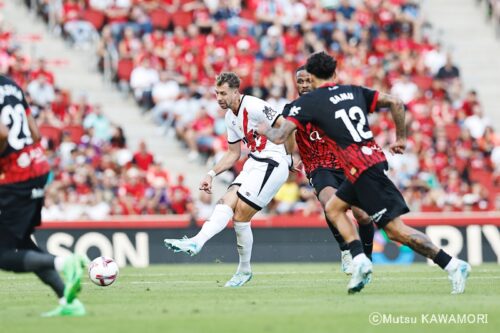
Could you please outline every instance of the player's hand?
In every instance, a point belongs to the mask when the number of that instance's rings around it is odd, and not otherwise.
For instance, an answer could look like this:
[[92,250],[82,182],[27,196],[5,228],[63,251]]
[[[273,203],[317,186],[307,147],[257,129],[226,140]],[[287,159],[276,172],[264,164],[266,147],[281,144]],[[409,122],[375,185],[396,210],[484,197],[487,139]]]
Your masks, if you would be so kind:
[[199,190],[203,191],[209,194],[211,194],[212,184],[212,179],[213,179],[210,175],[206,175],[202,181],[201,182],[199,188]]
[[293,167],[291,171],[294,172],[304,173],[303,167],[303,163],[302,160],[294,156],[292,157],[293,161]]
[[390,145],[389,149],[392,154],[403,154],[405,150],[406,144],[406,140],[404,139],[397,139],[395,142]]

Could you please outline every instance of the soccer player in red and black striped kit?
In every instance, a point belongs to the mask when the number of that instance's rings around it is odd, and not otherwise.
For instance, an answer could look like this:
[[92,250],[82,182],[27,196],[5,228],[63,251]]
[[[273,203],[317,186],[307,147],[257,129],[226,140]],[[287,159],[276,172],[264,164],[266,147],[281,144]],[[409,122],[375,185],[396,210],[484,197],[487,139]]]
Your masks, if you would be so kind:
[[[59,306],[54,310],[42,315],[47,316],[80,316],[85,314],[85,309],[82,303],[76,298],[81,288],[80,282],[86,260],[82,256],[73,255],[65,257],[54,256],[41,250],[33,241],[31,236],[36,226],[41,224],[41,212],[44,200],[44,189],[49,175],[50,167],[39,142],[40,136],[24,94],[18,85],[6,77],[0,75],[0,269],[17,273],[28,272],[33,272],[46,284],[50,286],[59,298]],[[58,272],[62,272],[65,282],[64,284]]]
[[[310,123],[303,128],[297,128],[295,134],[295,138],[302,163],[303,163],[307,178],[314,189],[317,197],[323,208],[345,179],[344,174],[332,149],[329,145],[329,141],[324,139],[325,135],[321,129]],[[371,260],[373,244],[374,227],[370,217],[362,210],[356,207],[352,207],[352,212],[358,223],[360,237],[362,242],[365,255]],[[341,252],[341,270],[347,274],[352,274],[352,257],[350,253],[348,245],[330,220],[325,215],[328,226],[339,245]],[[309,93],[312,89],[312,79],[310,74],[306,71],[305,66],[301,66],[296,71],[296,84],[299,96]],[[282,115],[287,118],[293,103],[291,103],[285,106]]]
[[335,225],[349,246],[353,261],[353,273],[348,286],[348,293],[358,292],[371,280],[372,264],[364,253],[356,230],[345,214],[346,210],[353,205],[358,206],[368,213],[378,227],[384,229],[390,239],[409,246],[416,252],[432,260],[443,269],[447,271],[452,284],[452,294],[464,293],[465,284],[471,268],[469,264],[451,256],[433,244],[427,235],[404,224],[400,216],[409,211],[404,198],[386,174],[388,166],[384,153],[374,140],[367,119],[368,112],[374,112],[379,108],[389,108],[396,126],[396,141],[390,145],[390,153],[403,154],[406,145],[405,112],[403,103],[395,97],[359,86],[347,85],[338,85],[334,84],[336,65],[335,59],[323,52],[312,54],[307,60],[306,69],[312,76],[312,85],[315,90],[302,96],[293,103],[286,121],[282,122],[279,128],[258,128],[268,139],[276,143],[284,142],[297,128],[303,128],[309,124],[313,124],[323,130],[347,178],[326,204],[325,211],[328,217]]

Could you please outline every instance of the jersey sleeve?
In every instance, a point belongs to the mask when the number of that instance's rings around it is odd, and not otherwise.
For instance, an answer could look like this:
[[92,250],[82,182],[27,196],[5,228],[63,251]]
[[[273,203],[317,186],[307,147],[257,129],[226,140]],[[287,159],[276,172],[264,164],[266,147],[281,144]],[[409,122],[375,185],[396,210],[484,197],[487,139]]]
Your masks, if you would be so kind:
[[378,98],[379,92],[365,87],[360,87],[362,95],[365,101],[368,108],[368,113],[373,113],[375,110],[376,105]]
[[23,91],[22,96],[22,101],[21,101],[23,106],[25,110],[25,112],[27,116],[31,114],[31,110],[29,105],[26,99],[25,94]]
[[266,122],[272,127],[276,121],[281,115],[281,112],[278,111],[273,109],[271,105],[267,103],[262,103],[260,109],[257,114],[258,119],[258,123],[262,121]]
[[304,130],[306,125],[312,121],[313,119],[311,112],[311,108],[306,107],[306,103],[300,99],[290,105],[286,119],[294,123],[300,129]]
[[229,144],[234,144],[240,141],[241,141],[234,129],[231,127],[231,123],[229,119],[226,116],[225,121],[225,123],[227,131],[227,140]]

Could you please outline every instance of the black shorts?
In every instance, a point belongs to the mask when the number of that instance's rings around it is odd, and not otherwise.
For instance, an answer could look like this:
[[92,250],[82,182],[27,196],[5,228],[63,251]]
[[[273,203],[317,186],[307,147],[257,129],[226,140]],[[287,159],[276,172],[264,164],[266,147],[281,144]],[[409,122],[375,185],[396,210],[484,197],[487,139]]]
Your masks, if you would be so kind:
[[[19,240],[23,240],[32,233],[35,227],[41,224],[41,212],[44,202],[44,190],[47,180],[48,174],[22,182],[0,185],[0,232],[7,230],[10,232],[5,237],[11,235]],[[1,241],[6,242],[2,236]]]
[[386,176],[385,172],[388,168],[386,161],[375,165],[364,171],[354,184],[346,180],[342,184],[336,193],[336,196],[349,204],[362,208],[372,219],[379,228],[385,227],[391,220],[409,212],[409,209],[402,195],[391,180]]
[[342,170],[338,169],[323,169],[317,169],[310,173],[309,181],[310,185],[315,189],[316,195],[319,195],[322,190],[326,187],[332,187],[338,189],[343,182],[346,178]]

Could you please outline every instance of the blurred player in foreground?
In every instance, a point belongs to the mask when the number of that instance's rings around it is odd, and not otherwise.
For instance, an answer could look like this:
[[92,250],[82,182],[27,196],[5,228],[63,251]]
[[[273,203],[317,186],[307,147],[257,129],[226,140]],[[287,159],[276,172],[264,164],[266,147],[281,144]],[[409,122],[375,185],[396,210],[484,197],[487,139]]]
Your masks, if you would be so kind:
[[[86,314],[84,306],[77,298],[81,288],[81,278],[87,259],[76,255],[66,257],[57,257],[42,251],[33,241],[31,237],[35,227],[41,224],[41,212],[44,200],[44,193],[49,173],[49,165],[45,157],[44,152],[39,143],[40,135],[21,88],[8,78],[0,75],[0,269],[17,273],[28,272],[33,272],[46,284],[50,286],[59,298],[59,306],[54,310],[41,315],[46,316],[81,316]],[[65,282],[61,280],[58,272],[62,272]]]
[[264,122],[270,126],[279,126],[284,119],[266,102],[256,97],[239,94],[240,80],[234,73],[224,72],[217,77],[215,90],[218,103],[222,109],[227,110],[225,120],[229,149],[213,169],[209,171],[200,184],[200,190],[211,193],[213,177],[231,168],[240,159],[241,151],[240,141],[244,142],[250,151],[249,158],[245,163],[243,169],[230,186],[225,195],[218,201],[210,218],[206,221],[198,234],[192,238],[174,239],[164,239],[165,246],[175,252],[183,252],[193,256],[200,252],[206,242],[225,228],[230,220],[233,218],[239,256],[239,265],[235,274],[224,286],[229,287],[239,287],[251,280],[252,274],[250,262],[253,242],[253,236],[250,223],[252,217],[269,203],[282,185],[287,180],[292,163],[292,159],[283,144],[276,145],[257,133],[257,124]]
[[404,198],[386,174],[388,166],[384,153],[374,140],[367,119],[368,113],[382,107],[389,108],[396,126],[396,141],[390,145],[390,153],[403,154],[406,144],[404,105],[400,100],[389,95],[363,87],[348,85],[338,85],[334,84],[336,65],[335,59],[323,52],[312,54],[308,59],[305,69],[311,74],[314,91],[302,96],[293,103],[286,121],[278,128],[270,128],[263,123],[258,129],[270,140],[278,144],[286,141],[296,128],[303,128],[311,123],[323,130],[347,178],[325,206],[327,216],[335,225],[349,246],[353,261],[353,273],[348,286],[348,293],[359,292],[371,280],[372,264],[363,252],[362,245],[356,230],[345,213],[349,207],[355,205],[367,212],[378,227],[384,229],[391,240],[407,245],[416,252],[432,260],[443,269],[447,271],[452,284],[452,294],[464,293],[465,284],[471,268],[467,262],[454,258],[432,243],[427,235],[404,224],[400,217],[409,211]]

